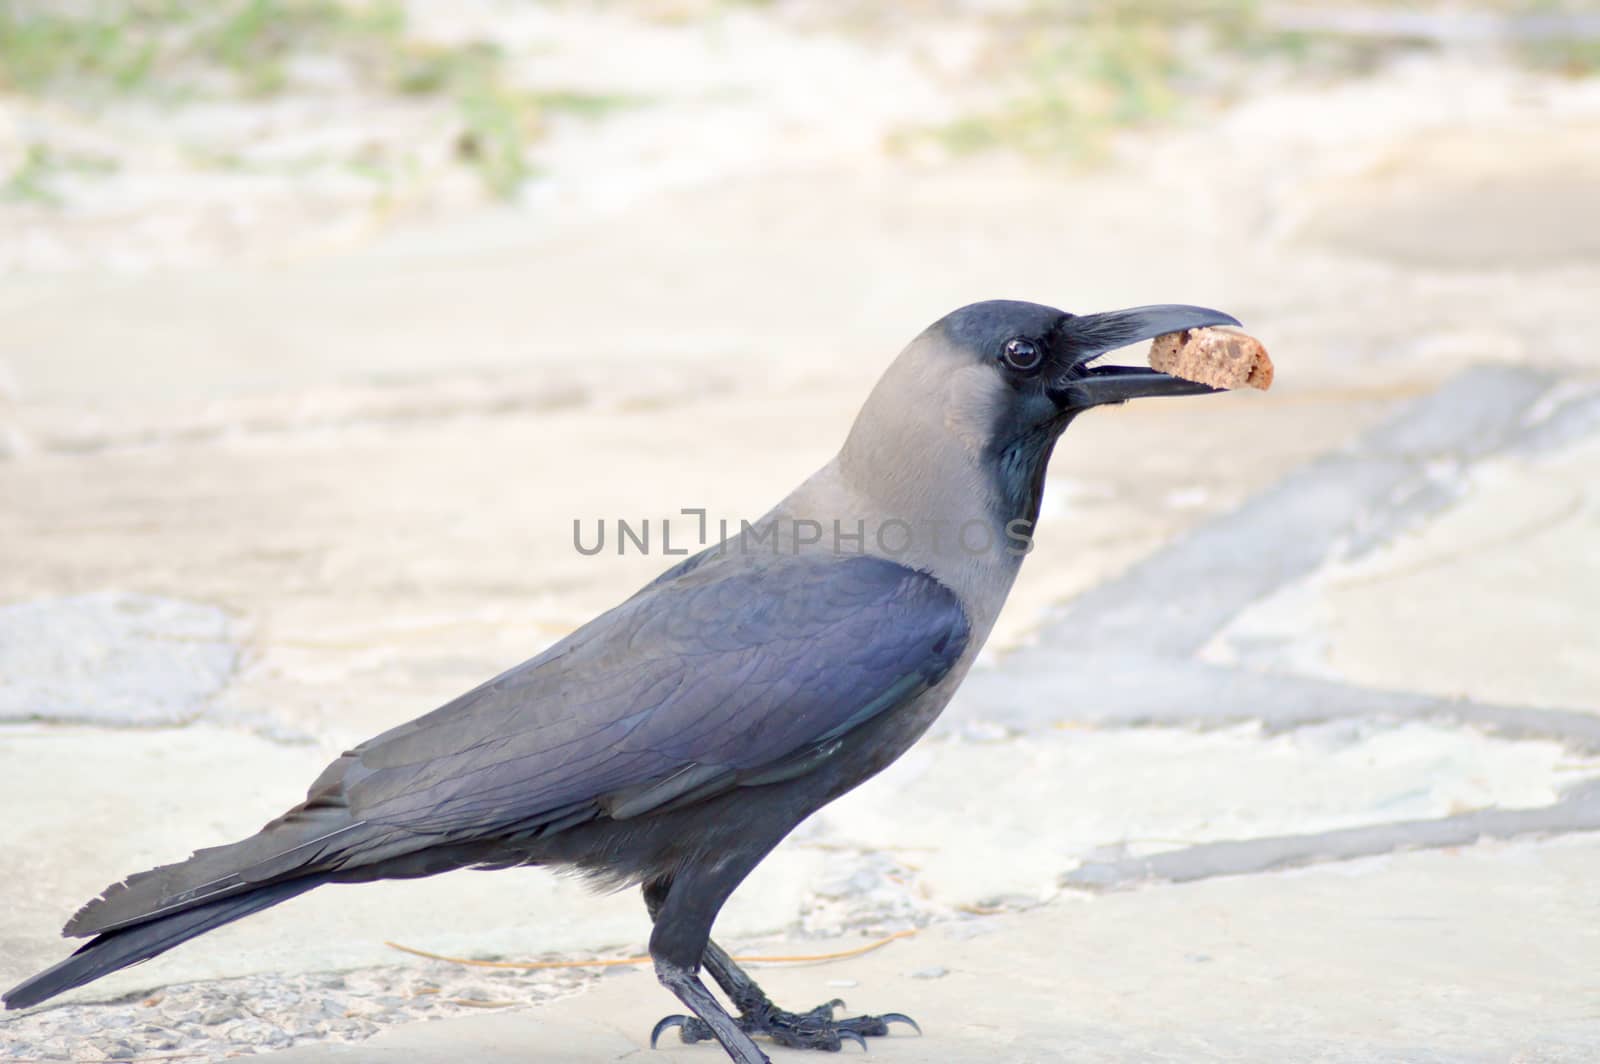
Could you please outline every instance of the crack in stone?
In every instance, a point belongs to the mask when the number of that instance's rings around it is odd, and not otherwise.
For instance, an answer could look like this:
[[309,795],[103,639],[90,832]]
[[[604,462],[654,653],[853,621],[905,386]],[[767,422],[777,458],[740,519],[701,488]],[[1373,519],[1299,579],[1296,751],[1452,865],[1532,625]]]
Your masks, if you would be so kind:
[[1109,862],[1085,862],[1058,879],[1061,887],[1103,892],[1154,882],[1183,883],[1222,876],[1255,874],[1321,863],[1385,855],[1401,851],[1474,845],[1483,839],[1510,839],[1531,835],[1549,835],[1600,830],[1600,779],[1575,786],[1566,797],[1552,805],[1530,809],[1485,809],[1437,819],[1388,822],[1316,833],[1212,842],[1145,857]]
[[[1600,753],[1600,715],[1579,711],[1501,704],[1412,692],[1363,687],[1315,677],[1254,672],[1244,668],[1136,654],[1031,655],[1026,662],[971,674],[958,705],[937,733],[958,730],[979,721],[1023,734],[1070,721],[1113,727],[1169,726],[1211,728],[1259,721],[1270,734],[1345,719],[1376,719],[1400,722],[1445,720],[1473,726],[1507,739],[1553,739],[1580,753]],[[1038,690],[1082,688],[1085,677],[1094,677],[1093,701],[1066,714],[1040,704]]]

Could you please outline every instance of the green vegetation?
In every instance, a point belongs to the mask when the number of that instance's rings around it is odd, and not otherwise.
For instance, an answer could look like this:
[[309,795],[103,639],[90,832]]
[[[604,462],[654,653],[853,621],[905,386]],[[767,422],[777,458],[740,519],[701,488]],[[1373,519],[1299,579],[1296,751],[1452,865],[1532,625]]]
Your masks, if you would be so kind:
[[1102,154],[1114,130],[1173,117],[1190,98],[1227,95],[1228,77],[1247,61],[1281,57],[1303,65],[1312,60],[1320,45],[1305,34],[1274,30],[1263,23],[1258,0],[1110,0],[1098,4],[1040,0],[1005,27],[989,57],[997,82],[1007,89],[1000,105],[933,131],[936,140],[958,154],[1004,147],[1034,155],[1090,160]]
[[[1430,41],[1399,33],[1351,33],[1282,29],[1267,17],[1262,0],[1036,0],[1020,14],[1004,18],[987,62],[998,90],[999,103],[926,134],[956,154],[1004,147],[1037,156],[1091,160],[1103,154],[1115,130],[1173,118],[1189,104],[1225,101],[1268,69],[1299,75],[1344,75],[1368,69],[1387,54],[1430,46]],[[1546,25],[1540,34],[1511,35],[1506,42],[1511,57],[1530,66],[1579,76],[1600,71],[1600,40],[1553,33]],[[1530,23],[1542,16],[1597,12],[1593,0],[1478,0],[1470,9]],[[1406,0],[1376,0],[1371,9],[1426,14],[1426,7]],[[1442,25],[1462,9],[1449,7],[1436,13]]]
[[[598,119],[642,101],[617,95],[529,90],[515,80],[508,57],[490,40],[437,45],[411,36],[401,0],[0,0],[0,94],[20,94],[91,112],[111,102],[134,100],[171,108],[202,100],[267,98],[299,91],[325,93],[330,82],[356,92],[442,102],[455,112],[454,152],[495,196],[511,197],[531,173],[530,150],[553,113]],[[983,71],[993,90],[990,104],[940,128],[906,134],[904,139],[932,140],[957,154],[1003,148],[1043,157],[1091,160],[1102,155],[1117,129],[1174,119],[1196,104],[1223,102],[1262,77],[1348,74],[1400,49],[1429,46],[1424,38],[1283,29],[1266,16],[1263,0],[1034,0],[1020,11],[993,15]],[[1533,68],[1582,76],[1600,72],[1600,40],[1548,31],[1548,18],[1597,13],[1596,0],[1476,0],[1464,10],[1546,22],[1545,31],[1508,36],[1506,52]],[[10,174],[0,173],[0,196],[42,203],[56,202],[51,183],[64,172],[89,168],[57,148],[28,144]],[[868,32],[895,8],[855,1],[836,9],[837,26]],[[405,162],[375,152],[342,162],[387,184],[405,173]],[[1375,0],[1372,10],[1449,19],[1458,6],[1429,8],[1427,0]],[[246,166],[232,149],[183,148],[206,166]],[[771,0],[705,0],[668,15],[682,20],[738,4],[760,5]]]
[[993,111],[960,119],[940,131],[940,138],[950,149],[963,153],[1005,146],[1036,155],[1061,154],[1086,157],[1097,153],[1105,131],[1172,113],[1178,101],[1173,83],[1179,69],[1170,35],[1161,26],[1141,17],[1128,18],[1112,11],[1063,26],[1036,23],[1019,33],[1003,48],[1010,78],[1019,83],[1011,98]]
[[52,150],[44,144],[32,143],[25,148],[22,161],[0,183],[0,199],[18,202],[30,202],[48,205],[57,205],[60,199],[52,186],[57,175],[68,173],[105,173],[117,169],[115,160],[98,156],[79,154],[67,154]]
[[1518,49],[1519,56],[1526,65],[1559,73],[1575,78],[1600,74],[1600,39],[1563,37],[1543,40],[1534,39],[1523,42]]
[[[495,195],[510,196],[529,173],[528,151],[549,112],[597,116],[637,102],[620,97],[527,91],[511,81],[503,54],[493,44],[434,45],[407,37],[405,11],[397,0],[342,3],[335,0],[102,0],[0,0],[0,93],[21,93],[87,109],[115,98],[137,97],[175,106],[198,99],[269,97],[294,90],[294,61],[315,60],[363,91],[451,100],[462,124],[456,150]],[[9,194],[48,202],[49,159],[30,150],[20,167],[3,183]]]
[[395,2],[380,2],[355,10],[327,0],[225,0],[207,5],[176,0],[111,0],[74,4],[51,3],[47,0],[0,0],[0,89],[89,101],[114,95],[140,93],[178,100],[219,90],[262,96],[285,89],[284,63],[298,54],[318,54],[338,57],[365,71],[392,61],[402,43],[403,11]]
[[[1591,76],[1600,73],[1600,36],[1581,37],[1557,32],[1548,32],[1529,36],[1518,41],[1515,50],[1516,58],[1529,67],[1575,77]],[[1586,15],[1591,19],[1600,18],[1600,5],[1593,0],[1533,0],[1518,6],[1523,13],[1535,18],[1555,18]]]
[[15,201],[29,201],[48,204],[55,204],[58,200],[50,187],[49,177],[55,168],[51,154],[42,144],[31,144],[25,151],[23,159],[0,187],[0,197]]

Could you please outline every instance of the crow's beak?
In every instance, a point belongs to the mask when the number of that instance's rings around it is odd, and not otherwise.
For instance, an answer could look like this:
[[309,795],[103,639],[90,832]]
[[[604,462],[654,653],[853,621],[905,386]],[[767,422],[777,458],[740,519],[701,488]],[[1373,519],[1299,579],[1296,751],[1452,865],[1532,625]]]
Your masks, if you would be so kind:
[[1058,340],[1069,362],[1067,370],[1047,387],[1049,396],[1064,411],[1075,411],[1094,406],[1150,396],[1203,394],[1220,390],[1146,368],[1111,365],[1092,367],[1087,364],[1106,352],[1164,334],[1198,327],[1241,324],[1233,317],[1216,310],[1187,305],[1155,305],[1069,318],[1058,334]]

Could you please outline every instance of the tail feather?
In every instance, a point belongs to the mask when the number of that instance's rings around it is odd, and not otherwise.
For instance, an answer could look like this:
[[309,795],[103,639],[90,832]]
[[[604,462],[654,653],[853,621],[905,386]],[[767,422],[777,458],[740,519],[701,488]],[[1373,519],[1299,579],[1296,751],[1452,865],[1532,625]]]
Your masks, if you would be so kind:
[[141,872],[112,885],[77,911],[62,931],[68,937],[87,937],[145,924],[152,919],[216,901],[226,896],[247,894],[263,884],[323,871],[320,866],[339,845],[357,843],[361,822],[353,822],[343,809],[297,810],[269,824],[256,835],[226,845],[198,850],[185,860]]
[[327,876],[315,875],[278,882],[99,935],[63,961],[6,991],[2,998],[7,1009],[26,1008],[115,971],[156,956],[189,939],[243,917],[278,904],[327,882]]

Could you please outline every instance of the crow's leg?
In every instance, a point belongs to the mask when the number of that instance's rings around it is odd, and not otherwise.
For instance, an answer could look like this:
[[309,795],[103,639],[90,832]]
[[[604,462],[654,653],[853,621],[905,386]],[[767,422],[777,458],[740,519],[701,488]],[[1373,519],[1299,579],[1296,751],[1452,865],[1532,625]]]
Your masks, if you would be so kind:
[[[921,1033],[915,1021],[899,1012],[835,1020],[834,1009],[844,1004],[836,999],[801,1014],[777,1008],[756,982],[719,946],[708,938],[703,957],[704,966],[740,1011],[736,1025],[748,1034],[765,1036],[784,1046],[837,1051],[847,1039],[865,1046],[865,1037],[888,1035],[888,1024],[902,1022]],[[690,1017],[669,1017],[658,1023],[652,1042],[668,1027],[677,1026],[684,1041],[693,1042],[717,1037],[711,1027]],[[652,883],[644,887],[646,904],[654,920],[667,887]]]
[[[694,1016],[669,1016],[657,1023],[651,1034],[652,1048],[662,1032],[674,1026],[682,1027],[685,1042],[715,1038],[736,1064],[771,1064],[769,1059],[699,980],[698,970],[709,940],[709,930],[724,901],[749,868],[736,872],[724,867],[708,875],[698,868],[685,871],[674,880],[664,880],[646,887],[647,902],[654,922],[649,948],[659,981],[679,998]],[[689,1025],[693,1025],[695,1037],[689,1037]],[[653,885],[657,896],[650,901]]]

